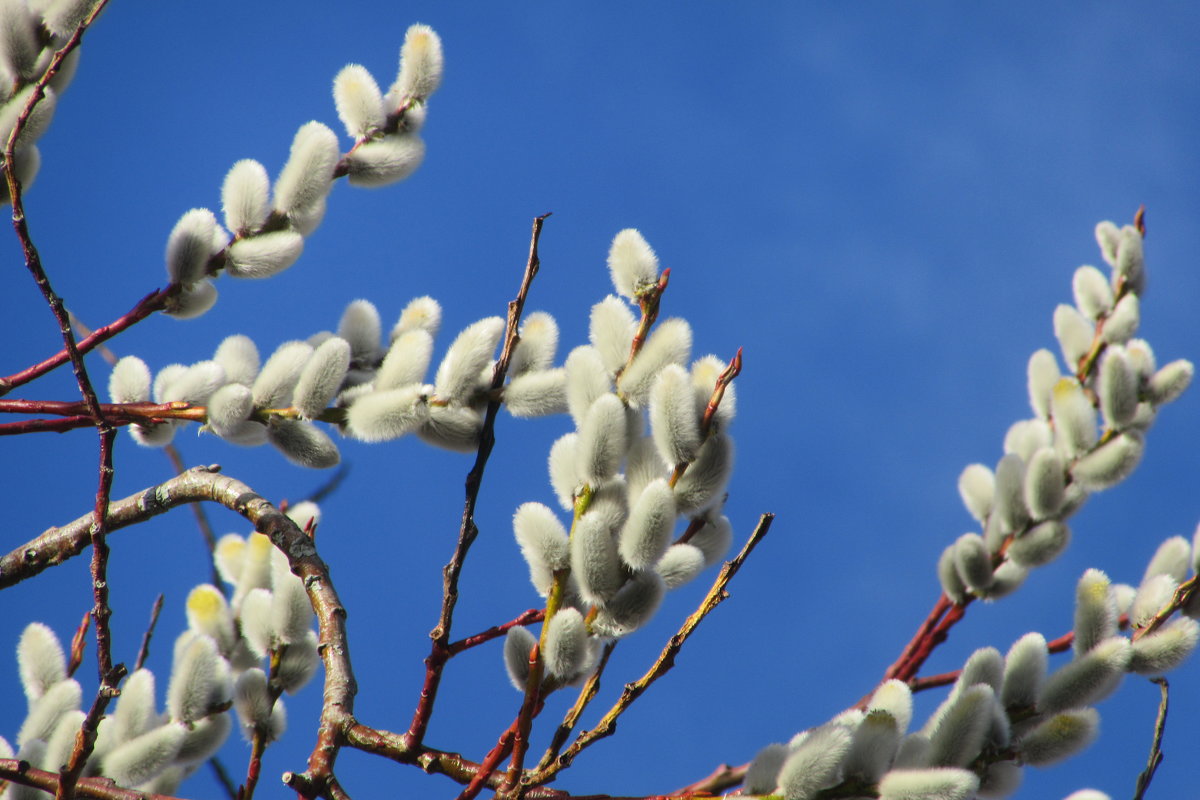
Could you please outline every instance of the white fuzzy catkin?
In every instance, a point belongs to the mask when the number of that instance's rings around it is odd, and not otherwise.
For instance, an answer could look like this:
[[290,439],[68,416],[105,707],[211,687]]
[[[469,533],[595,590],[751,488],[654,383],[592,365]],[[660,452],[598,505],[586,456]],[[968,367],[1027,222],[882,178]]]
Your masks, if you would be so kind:
[[217,363],[211,360],[198,362],[188,367],[185,372],[169,383],[162,393],[163,402],[184,402],[194,405],[204,405],[216,390],[225,384],[224,369]]
[[267,432],[266,424],[248,420],[253,410],[253,398],[249,387],[239,383],[228,383],[209,398],[207,409],[207,423],[209,428],[221,438],[234,444],[246,446],[257,446],[266,442]]
[[292,573],[287,558],[282,551],[273,548],[271,555],[272,589],[272,604],[271,609],[272,627],[276,641],[283,644],[290,644],[301,641],[307,636],[314,617],[310,602],[301,579]]
[[1158,575],[1169,575],[1176,583],[1181,583],[1186,579],[1192,555],[1192,548],[1187,539],[1181,536],[1173,536],[1163,541],[1156,550],[1148,564],[1143,576],[1142,583]]
[[675,500],[673,492],[665,479],[660,478],[647,485],[634,504],[618,538],[618,551],[623,561],[634,570],[646,569],[656,564],[666,551],[670,544],[676,517]]
[[238,237],[257,232],[265,223],[270,211],[269,195],[270,185],[268,173],[262,164],[252,159],[243,159],[233,165],[224,179],[221,192],[223,212],[226,226]]
[[747,768],[743,783],[743,792],[748,795],[767,795],[772,794],[777,785],[779,772],[789,753],[788,746],[779,742],[768,745],[758,752]]
[[887,711],[875,710],[867,714],[855,732],[851,748],[847,756],[844,768],[845,777],[856,778],[870,784],[875,784],[891,764],[899,745],[901,735],[895,719]]
[[577,609],[568,607],[560,610],[549,622],[545,640],[545,649],[542,655],[549,674],[560,679],[569,680],[578,674],[589,658],[587,629],[582,615]]
[[[694,361],[691,367],[691,374],[697,397],[697,416],[703,415],[721,374],[725,371],[727,364],[718,356],[710,354]],[[719,405],[713,417],[713,422],[719,429],[731,423],[736,413],[736,387],[734,383],[728,383],[725,388]]]
[[305,365],[313,352],[312,346],[305,342],[291,341],[282,344],[275,350],[259,372],[252,386],[252,394],[256,408],[284,408],[290,406],[293,390]]
[[[176,760],[182,763],[202,763],[213,755],[227,739],[232,727],[231,715],[226,713],[213,715],[197,722],[188,729]],[[232,685],[226,699],[227,702],[232,699]]]
[[664,368],[655,380],[650,393],[649,414],[652,435],[659,454],[665,463],[672,465],[693,461],[701,443],[700,428],[695,399],[695,390],[688,372],[681,366],[672,364]]
[[637,327],[637,323],[627,304],[616,296],[610,295],[593,306],[590,313],[589,328],[589,341],[600,356],[602,362],[609,373],[615,373],[624,367],[629,356],[632,340]]
[[235,684],[234,697],[234,705],[242,727],[243,734],[250,740],[256,729],[266,725],[271,715],[271,706],[266,675],[261,668],[251,668],[240,674]]
[[1102,332],[1103,340],[1110,344],[1121,344],[1133,337],[1137,331],[1140,321],[1140,305],[1138,296],[1130,292],[1120,299],[1106,320]]
[[995,480],[994,503],[992,515],[1005,531],[1018,531],[1029,520],[1029,513],[1024,501],[1025,465],[1021,457],[1013,452],[1002,457],[995,470]]
[[1135,630],[1146,626],[1157,614],[1162,609],[1168,606],[1178,585],[1171,575],[1163,574],[1157,574],[1144,580],[1138,588],[1129,612],[1129,623]]
[[956,544],[951,544],[944,549],[937,562],[936,571],[940,586],[945,595],[955,603],[961,605],[965,603],[968,596],[967,588],[959,574],[957,566]]
[[1019,565],[1026,567],[1042,566],[1051,562],[1065,550],[1070,541],[1070,530],[1066,524],[1057,520],[1047,520],[1028,529],[1012,541],[1007,552],[1009,557]]
[[689,543],[701,550],[705,558],[705,567],[713,566],[722,561],[729,550],[733,540],[733,529],[729,519],[718,512],[714,513],[711,510],[704,515],[705,523],[692,537]]
[[1026,470],[1023,490],[1025,503],[1034,519],[1044,519],[1055,516],[1061,509],[1065,501],[1065,468],[1061,456],[1051,447],[1044,447],[1037,450],[1030,459]]
[[567,532],[555,514],[545,505],[534,502],[527,502],[518,507],[513,520],[514,534],[529,567],[531,582],[542,597],[548,596],[554,572],[568,569],[570,561],[570,546]]
[[605,394],[598,398],[589,409],[579,430],[579,442],[576,452],[578,473],[583,480],[594,486],[615,474],[626,452],[626,427],[624,406],[615,395]]
[[1121,433],[1082,457],[1071,468],[1072,480],[1086,490],[1096,491],[1111,487],[1128,477],[1134,470],[1138,464],[1144,451],[1144,440],[1141,434],[1134,429]]
[[[57,96],[54,90],[47,87],[43,97],[34,107],[17,139],[17,145],[23,149],[32,147],[34,142],[42,136],[48,127],[55,111]],[[20,91],[0,107],[0,134],[5,142],[11,134],[21,114],[33,95],[34,87],[30,85]]]
[[1000,695],[1001,701],[1006,708],[1032,708],[1036,702],[1047,673],[1048,653],[1045,637],[1035,632],[1027,634],[1016,641],[1005,656],[1004,675]]
[[173,723],[166,723],[135,738],[120,744],[105,756],[103,762],[103,775],[120,785],[135,786],[148,780],[169,766],[178,756],[189,731],[185,726]]
[[136,356],[125,356],[115,364],[109,378],[108,389],[111,403],[132,403],[149,401],[151,392],[151,373],[146,363]]
[[985,647],[974,650],[961,669],[960,674],[951,691],[950,696],[956,696],[972,686],[979,684],[985,684],[991,687],[994,691],[999,692],[1002,683],[1004,666],[1003,658],[997,649],[993,647]]
[[320,122],[312,121],[301,126],[294,137],[288,160],[276,180],[274,188],[274,207],[277,212],[289,217],[304,216],[322,207],[331,185],[334,167],[338,161],[339,151],[337,136],[332,130]]
[[619,390],[635,407],[645,403],[654,380],[658,373],[669,364],[685,364],[689,360],[692,342],[692,331],[686,320],[679,318],[670,318],[659,323],[651,334],[638,354],[621,375],[617,385]]
[[477,449],[483,422],[482,415],[473,408],[460,406],[448,406],[430,405],[428,417],[416,432],[419,438],[432,445],[458,452],[472,452]]
[[213,360],[221,365],[225,373],[227,381],[240,383],[248,386],[253,383],[260,367],[260,358],[256,345],[248,336],[236,334],[225,338],[214,353]]
[[979,777],[970,770],[952,767],[917,769],[893,769],[883,776],[878,786],[880,800],[970,800],[979,788]]
[[275,677],[282,688],[289,694],[294,694],[300,689],[313,677],[320,662],[317,646],[318,642],[316,632],[309,630],[304,637],[289,644],[284,648],[279,670]]
[[1193,653],[1200,638],[1200,624],[1193,619],[1181,617],[1169,622],[1151,634],[1140,637],[1133,642],[1131,658],[1129,667],[1131,672],[1147,676],[1161,675],[1178,667]]
[[1035,451],[1042,447],[1048,446],[1053,443],[1053,430],[1048,422],[1039,418],[1032,418],[1018,421],[1012,424],[1006,433],[1004,443],[1004,452],[1018,455],[1023,461],[1028,462]]
[[993,581],[993,572],[990,553],[982,537],[974,533],[965,533],[954,544],[954,562],[959,576],[965,585],[975,592],[980,593],[986,591]]
[[725,487],[733,468],[734,458],[734,447],[732,438],[722,432],[710,435],[701,447],[696,458],[674,487],[677,508],[680,513],[687,513],[703,509],[718,500]]
[[901,734],[907,731],[913,715],[912,693],[907,684],[896,679],[892,679],[882,684],[876,689],[867,706],[867,712],[878,711],[884,711],[894,719]]
[[412,432],[425,423],[429,416],[429,408],[425,391],[428,387],[414,385],[377,392],[373,392],[360,396],[347,410],[346,435],[366,442],[378,442],[391,440]]
[[962,500],[969,513],[977,520],[981,522],[985,522],[992,510],[995,493],[995,478],[991,469],[982,464],[969,464],[961,473],[958,480],[958,489]]
[[1077,656],[1084,654],[1101,642],[1114,635],[1117,629],[1117,611],[1111,591],[1111,581],[1103,571],[1088,568],[1077,584],[1073,632],[1073,650]]
[[375,376],[374,385],[376,390],[392,389],[423,382],[431,361],[433,348],[433,337],[428,331],[421,329],[413,329],[402,333],[394,338]]
[[516,376],[529,372],[545,371],[552,367],[559,339],[559,329],[554,317],[546,312],[537,311],[525,315],[519,331],[519,339],[511,357],[508,374]]
[[333,467],[340,463],[340,454],[335,443],[321,429],[310,423],[296,420],[273,418],[268,425],[268,441],[276,447],[291,463],[309,468],[324,469]]
[[615,236],[612,242],[608,257],[608,263],[613,284],[617,292],[628,299],[636,302],[640,293],[657,283],[659,276],[659,263],[654,251],[639,232],[634,229],[624,229]]
[[441,40],[435,31],[427,25],[415,24],[407,29],[400,56],[400,70],[395,83],[389,92],[389,99],[396,103],[410,100],[423,101],[435,92],[440,84],[444,67],[444,58]]
[[1066,664],[1049,676],[1043,687],[1037,704],[1039,711],[1049,714],[1090,705],[1106,697],[1117,688],[1130,663],[1132,650],[1129,640],[1120,636],[1114,636],[1099,643],[1085,654]]
[[1181,359],[1169,363],[1153,373],[1146,385],[1146,390],[1150,400],[1155,404],[1159,405],[1171,402],[1178,398],[1189,386],[1194,374],[1194,365],[1189,361]]
[[364,299],[357,299],[347,305],[339,321],[337,335],[346,340],[350,345],[353,358],[356,363],[377,357],[380,346],[382,323],[377,309],[371,301]]
[[1103,258],[1111,267],[1116,265],[1116,256],[1121,234],[1120,228],[1110,221],[1105,220],[1096,225],[1094,233]]
[[782,765],[778,778],[778,787],[786,800],[811,800],[822,789],[836,783],[842,763],[852,744],[852,733],[842,726],[828,725],[813,731],[798,748],[791,753]]
[[159,716],[155,707],[155,677],[148,669],[143,668],[134,671],[121,686],[121,693],[114,710],[105,726],[111,726],[112,736],[115,741],[124,741],[138,736],[159,724]]
[[1074,274],[1072,284],[1076,306],[1084,314],[1092,320],[1098,319],[1111,310],[1114,300],[1113,292],[1108,280],[1101,271],[1092,266],[1085,265],[1078,268]]
[[566,392],[569,411],[577,428],[583,424],[583,420],[594,401],[611,390],[611,381],[604,367],[602,360],[594,347],[585,345],[574,348],[565,360],[566,382]]
[[[73,710],[63,714],[59,720],[46,744],[46,749],[42,764],[50,767],[67,765],[74,748],[75,740],[79,733],[87,716],[82,710]],[[93,756],[99,755],[93,749]]]
[[1134,226],[1126,225],[1121,228],[1119,237],[1116,244],[1116,251],[1113,265],[1114,271],[1125,278],[1130,283],[1140,287],[1143,278],[1144,268],[1143,242],[1141,234]]
[[38,41],[37,22],[24,1],[20,0],[7,0],[0,3],[0,58],[9,75],[10,81],[17,79],[28,81],[37,77],[35,67],[41,48]]
[[349,136],[357,140],[363,139],[384,125],[386,114],[381,90],[371,73],[361,65],[348,63],[335,77],[333,85],[333,95],[338,116],[344,125]]
[[951,697],[935,714],[936,723],[929,732],[930,738],[929,765],[934,766],[952,766],[965,767],[978,756],[983,746],[992,723],[995,693],[991,686],[984,684],[976,684]]
[[436,336],[440,326],[442,314],[440,304],[428,295],[412,299],[403,310],[391,333],[393,339],[403,333],[412,330],[425,330],[432,336]]
[[515,689],[521,692],[525,691],[529,675],[529,653],[537,643],[537,638],[524,627],[516,626],[507,631],[503,653],[505,666],[510,680]]
[[1061,304],[1056,307],[1053,317],[1054,330],[1066,363],[1070,368],[1074,368],[1089,351],[1095,334],[1094,326],[1076,307],[1065,304]]
[[655,570],[663,580],[667,590],[673,590],[688,583],[699,575],[705,567],[705,555],[699,548],[690,543],[682,543],[670,545],[654,566]]
[[221,652],[227,654],[232,651],[237,639],[233,616],[224,596],[219,589],[209,584],[202,584],[195,587],[189,592],[185,606],[189,629],[214,639]]
[[1023,762],[1033,766],[1047,766],[1076,754],[1094,741],[1099,729],[1099,714],[1095,709],[1087,708],[1057,714],[1043,721],[1022,739],[1019,746]]
[[604,524],[603,520],[593,515],[585,514],[576,523],[570,542],[572,575],[577,580],[582,597],[589,603],[602,604],[611,599],[621,587],[623,578],[616,545],[611,532]]
[[218,662],[221,658],[214,640],[204,635],[194,635],[185,645],[174,661],[167,696],[167,706],[171,719],[182,722],[194,722],[207,716],[219,687],[219,669]]
[[472,324],[459,333],[438,367],[435,380],[435,391],[439,398],[460,402],[467,402],[478,383],[480,374],[489,362],[504,331],[504,320],[499,317],[487,317]]
[[260,587],[248,590],[239,606],[239,619],[244,640],[258,660],[264,658],[274,645],[271,618],[271,594],[269,590]]
[[17,655],[20,679],[27,699],[31,704],[53,686],[67,678],[65,654],[57,637],[49,627],[41,623],[30,623],[23,631],[18,642]]
[[1123,346],[1112,345],[1107,348],[1099,370],[1096,389],[1103,415],[1108,425],[1118,430],[1128,425],[1134,418],[1137,412],[1139,383],[1138,375]]
[[407,178],[422,164],[426,150],[424,140],[416,133],[406,132],[389,135],[362,143],[347,154],[345,161],[348,171],[347,179],[352,185],[369,188],[383,187]]
[[347,341],[339,337],[331,337],[316,348],[301,372],[293,393],[293,404],[303,419],[312,420],[319,416],[328,406],[338,392],[350,366],[351,348]]
[[573,511],[575,494],[582,485],[582,480],[577,469],[578,433],[572,432],[562,436],[552,445],[548,458],[548,470],[551,485],[563,510]]
[[281,230],[257,235],[235,241],[228,249],[226,267],[232,277],[258,279],[271,277],[291,267],[302,253],[304,245],[303,237],[295,230]]
[[1056,439],[1066,457],[1074,457],[1090,450],[1098,439],[1095,411],[1079,384],[1074,378],[1064,377],[1054,387],[1051,403]]
[[568,412],[567,391],[567,378],[565,369],[557,368],[515,375],[504,389],[504,403],[509,413],[518,418],[527,418],[548,416]]
[[29,741],[35,739],[47,740],[61,717],[68,712],[79,708],[82,698],[82,690],[77,681],[69,678],[58,682],[48,688],[43,694],[30,704],[28,713],[17,734],[16,741],[18,748],[22,748]]
[[1057,361],[1053,353],[1046,349],[1038,349],[1030,358],[1027,367],[1028,392],[1031,406],[1035,414],[1043,419],[1048,418],[1050,413],[1050,403],[1053,390],[1061,376]]
[[174,227],[168,238],[165,256],[168,277],[172,284],[191,285],[204,277],[209,260],[213,253],[213,243],[217,225],[215,217],[209,209],[197,208],[184,213]]
[[593,627],[596,632],[604,636],[621,637],[638,629],[649,621],[660,606],[665,590],[665,585],[661,577],[654,571],[643,571],[637,573],[618,590],[604,605],[595,618]]

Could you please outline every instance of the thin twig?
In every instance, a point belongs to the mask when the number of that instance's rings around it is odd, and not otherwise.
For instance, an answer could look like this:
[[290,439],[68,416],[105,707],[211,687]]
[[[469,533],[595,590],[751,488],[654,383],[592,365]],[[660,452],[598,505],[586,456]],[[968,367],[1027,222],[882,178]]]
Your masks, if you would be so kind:
[[221,785],[225,792],[229,800],[237,800],[237,788],[230,777],[223,764],[217,756],[212,756],[208,762],[217,780]]
[[726,586],[770,528],[774,514],[763,514],[745,545],[734,559],[725,563],[700,606],[685,621],[676,634],[672,636],[658,658],[641,678],[625,686],[618,700],[591,730],[581,733],[563,754],[546,767],[535,771],[524,781],[532,785],[544,784],[569,765],[579,753],[595,742],[612,734],[618,718],[650,685],[673,667],[675,658],[685,642],[708,614],[728,596]]
[[550,743],[536,767],[539,771],[545,769],[558,755],[576,726],[581,715],[599,691],[602,675],[619,640],[612,640],[604,646],[599,663],[582,688],[575,702],[555,731]]
[[1164,757],[1161,748],[1168,711],[1169,687],[1167,680],[1163,677],[1155,677],[1150,681],[1159,685],[1161,696],[1156,719],[1152,744],[1146,768],[1139,774],[1136,782],[1134,800],[1143,800],[1157,769]]
[[149,622],[146,630],[143,635],[137,658],[134,667],[134,671],[142,669],[149,655],[149,649],[153,634],[163,606],[164,600],[164,595],[160,593],[153,604]]
[[347,462],[343,462],[336,470],[333,475],[320,486],[302,500],[308,502],[319,503],[335,492],[349,475],[352,466]]
[[422,744],[432,713],[444,665],[449,656],[448,647],[453,614],[458,596],[458,582],[467,553],[478,534],[474,513],[485,467],[495,442],[494,427],[500,404],[494,393],[503,386],[511,358],[519,338],[518,331],[520,319],[531,284],[540,267],[538,244],[544,222],[549,214],[534,218],[529,253],[523,277],[516,298],[508,304],[507,326],[502,351],[494,367],[491,386],[493,399],[487,405],[475,462],[466,479],[466,495],[458,539],[453,556],[443,569],[443,597],[438,622],[431,632],[431,651],[425,661],[426,673],[421,692],[405,741],[406,748],[411,750]]
[[81,665],[86,645],[86,635],[90,627],[92,613],[90,608],[83,616],[73,636],[70,651],[70,656],[67,668],[67,676],[72,677]]
[[448,645],[447,650],[450,657],[471,648],[485,643],[506,634],[509,629],[520,626],[527,626],[542,621],[544,614],[544,609],[529,609],[514,619]]

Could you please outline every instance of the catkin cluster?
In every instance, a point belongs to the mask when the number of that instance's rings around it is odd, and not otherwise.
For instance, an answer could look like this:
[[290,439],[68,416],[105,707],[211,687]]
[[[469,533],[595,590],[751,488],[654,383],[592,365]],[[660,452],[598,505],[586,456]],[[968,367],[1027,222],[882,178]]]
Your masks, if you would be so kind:
[[208,208],[191,209],[181,217],[170,234],[166,250],[167,274],[174,289],[165,312],[182,319],[201,315],[214,305],[218,293],[210,278],[223,271],[238,278],[267,278],[284,271],[301,256],[306,238],[318,227],[326,212],[328,195],[336,178],[344,175],[353,186],[380,187],[408,178],[424,160],[425,145],[419,134],[425,120],[428,98],[440,85],[443,63],[441,41],[430,27],[416,24],[408,29],[402,49],[398,77],[385,95],[369,71],[360,65],[349,64],[334,78],[333,93],[337,112],[354,145],[342,156],[337,135],[325,124],[313,120],[299,127],[287,160],[272,186],[266,167],[251,158],[236,162],[225,177],[221,193],[225,227]]
[[1073,279],[1075,305],[1060,304],[1054,312],[1054,328],[1067,369],[1063,373],[1054,354],[1044,348],[1032,354],[1028,367],[1028,391],[1034,417],[1014,423],[1005,435],[1004,454],[994,468],[972,463],[961,474],[958,485],[964,504],[983,530],[965,534],[944,551],[936,569],[944,592],[958,604],[972,596],[993,600],[1019,588],[1031,569],[1051,562],[1067,547],[1071,534],[1066,520],[1083,505],[1090,493],[1114,486],[1132,473],[1142,457],[1146,436],[1160,406],[1179,397],[1192,380],[1194,368],[1190,361],[1178,360],[1159,367],[1149,343],[1135,336],[1139,322],[1139,297],[1145,283],[1142,233],[1135,227],[1102,222],[1095,229],[1102,256],[1112,269],[1109,278],[1093,266],[1080,266]]
[[[518,374],[504,395],[516,414],[553,401],[568,411],[576,427],[553,444],[549,457],[550,481],[561,509],[571,515],[569,529],[549,506],[533,502],[519,506],[514,516],[514,533],[529,566],[532,585],[548,601],[539,650],[548,680],[560,683],[578,679],[592,670],[601,640],[622,636],[644,625],[658,608],[665,591],[683,585],[724,556],[732,537],[730,522],[721,514],[725,486],[733,466],[733,444],[728,430],[736,407],[733,388],[722,375],[724,364],[713,355],[690,363],[692,332],[685,319],[669,318],[652,327],[662,285],[657,258],[638,231],[624,230],[614,238],[608,261],[618,296],[610,295],[591,309],[590,343],[571,350],[561,370]],[[523,627],[509,630],[504,653],[509,676],[519,690],[526,690],[535,635]],[[539,336],[522,332],[521,363],[541,362]],[[642,310],[640,321],[629,306],[632,301]],[[680,518],[688,523],[682,535],[676,535]]]
[[[124,682],[115,708],[99,724],[95,748],[85,764],[84,776],[106,776],[122,786],[160,794],[173,794],[180,783],[221,747],[232,729],[231,703],[247,740],[259,735],[270,741],[280,737],[286,726],[286,711],[279,694],[297,692],[315,673],[319,661],[311,608],[301,580],[290,572],[286,558],[260,533],[245,537],[230,533],[221,539],[214,557],[220,575],[231,587],[231,598],[212,585],[199,585],[189,593],[186,606],[187,629],[176,639],[164,713],[156,711],[155,676],[146,667],[135,670]],[[48,771],[59,771],[68,762],[84,717],[81,685],[70,676],[61,644],[50,628],[33,622],[22,633],[16,652],[29,711],[16,737],[16,757]],[[314,530],[319,512],[313,503],[298,503],[287,514],[301,527]],[[44,796],[36,789],[12,783],[4,797],[28,800]],[[14,758],[13,748],[0,737],[0,758]]]
[[[1200,533],[1193,548],[1182,536],[1166,540],[1152,557],[1139,587],[1112,583],[1103,572],[1088,569],[1077,585],[1071,660],[1049,673],[1049,650],[1044,635],[1030,632],[1013,644],[1006,655],[991,647],[976,650],[967,660],[947,698],[919,730],[908,732],[913,707],[908,685],[895,679],[880,686],[864,710],[849,710],[828,723],[797,735],[787,744],[770,744],[755,757],[746,774],[744,794],[781,794],[788,800],[813,800],[824,797],[878,797],[884,800],[967,800],[972,797],[997,798],[1010,796],[1021,784],[1023,766],[1047,767],[1088,747],[1099,731],[1099,713],[1091,706],[1115,691],[1126,673],[1157,676],[1178,667],[1195,648],[1200,632],[1200,607],[1183,609],[1190,616],[1178,618],[1150,632],[1151,621],[1170,601],[1176,587],[1199,567]],[[1108,800],[1101,792],[1071,795],[1078,800]],[[1129,636],[1121,634],[1122,620],[1128,626]]]
[[[56,51],[65,45],[77,28],[93,11],[97,0],[3,0],[0,4],[0,152],[11,135],[26,107],[35,96],[38,82],[50,67]],[[69,86],[78,66],[80,51],[77,46],[66,57],[42,90],[43,94],[33,107],[15,143],[12,168],[14,175],[25,189],[31,185],[40,167],[40,153],[35,143],[46,131],[54,114],[58,97]],[[8,192],[0,194],[0,204],[10,202]]]

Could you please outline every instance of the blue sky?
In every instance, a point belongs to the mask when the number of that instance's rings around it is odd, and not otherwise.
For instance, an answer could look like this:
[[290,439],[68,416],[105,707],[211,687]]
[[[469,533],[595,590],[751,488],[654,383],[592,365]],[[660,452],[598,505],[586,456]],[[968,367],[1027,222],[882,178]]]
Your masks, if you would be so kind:
[[[619,733],[582,756],[558,785],[577,793],[645,794],[671,791],[837,713],[871,688],[938,596],[933,564],[945,545],[973,526],[954,485],[966,463],[997,461],[1007,425],[1029,415],[1023,374],[1031,351],[1055,346],[1050,318],[1079,264],[1100,262],[1091,230],[1101,218],[1127,223],[1140,203],[1147,207],[1149,283],[1141,330],[1162,361],[1197,357],[1200,90],[1195,8],[1179,2],[1144,10],[1111,2],[1064,8],[1031,5],[752,4],[471,5],[364,3],[206,4],[202,13],[182,5],[115,2],[87,37],[79,73],[41,144],[43,169],[26,202],[30,225],[56,289],[85,322],[103,325],[163,283],[162,248],[175,219],[192,206],[218,207],[220,182],[234,160],[257,157],[275,175],[297,126],[313,118],[338,127],[328,86],[344,63],[362,63],[388,84],[406,26],[431,23],[446,44],[446,80],[429,107],[427,161],[412,179],[386,190],[333,189],[328,215],[294,268],[266,282],[218,281],[218,306],[196,322],[152,318],[110,344],[157,367],[207,358],[227,333],[248,333],[263,350],[335,325],[345,303],[366,296],[391,320],[411,297],[432,294],[445,306],[444,337],[503,308],[518,286],[532,217],[551,210],[529,308],[553,312],[563,330],[561,353],[586,339],[588,308],[610,291],[603,258],[618,229],[639,227],[673,273],[663,313],[688,317],[696,331],[696,354],[746,352],[739,384],[738,461],[727,508],[741,541],[764,510],[779,514],[773,531],[678,660],[678,666],[623,718]],[[452,551],[469,459],[406,439],[386,445],[344,444],[351,479],[326,504],[318,544],[348,609],[361,720],[402,731],[411,716],[440,593],[440,568]],[[1073,520],[1073,547],[1010,599],[973,607],[925,672],[955,669],[976,646],[1006,647],[1029,629],[1054,637],[1070,629],[1074,580],[1091,565],[1135,584],[1160,540],[1195,529],[1200,403],[1191,392],[1159,416],[1142,466],[1126,484],[1092,499]],[[455,630],[464,635],[508,619],[537,603],[511,535],[510,514],[525,500],[551,501],[543,457],[570,422],[502,419],[479,510],[481,537],[468,566]],[[182,628],[185,594],[209,573],[190,513],[179,511],[113,537],[112,581],[117,658],[132,662],[154,594],[167,593],[156,661],[165,678],[168,637]],[[90,508],[95,484],[95,436],[79,433],[6,439],[7,549]],[[1022,797],[1059,797],[1085,785],[1126,796],[1149,748],[1158,688],[1134,676],[1102,707],[1102,739],[1080,757],[1047,772],[1027,770]],[[452,661],[429,743],[479,758],[519,706],[493,645]],[[67,638],[90,601],[85,558],[0,595],[9,650],[26,620],[42,619]],[[217,463],[270,499],[302,498],[325,480],[265,449],[247,451],[186,433],[177,440],[189,464]],[[10,270],[4,298],[5,375],[57,349],[57,334],[10,237],[0,251]],[[1199,733],[1200,667],[1191,662],[1175,674],[1165,760],[1150,796],[1177,797],[1193,787],[1186,752]],[[617,649],[597,710],[643,670],[708,587],[705,578],[671,596],[653,624]],[[355,796],[457,793],[449,781],[344,750],[337,774]],[[267,754],[263,796],[280,794],[271,776],[303,766],[321,693],[315,684],[289,703],[290,734]],[[120,438],[116,498],[168,478],[167,459]],[[62,371],[16,393],[30,399],[71,399],[72,379]],[[0,658],[0,707],[20,705],[13,657]],[[243,774],[248,747],[232,739],[220,755],[235,775]],[[211,509],[218,532],[246,530],[237,517]],[[183,792],[216,796],[204,772]],[[556,697],[542,719],[549,728],[566,701]],[[0,734],[13,735],[20,720],[0,717]],[[93,376],[103,385],[108,369],[93,356]]]

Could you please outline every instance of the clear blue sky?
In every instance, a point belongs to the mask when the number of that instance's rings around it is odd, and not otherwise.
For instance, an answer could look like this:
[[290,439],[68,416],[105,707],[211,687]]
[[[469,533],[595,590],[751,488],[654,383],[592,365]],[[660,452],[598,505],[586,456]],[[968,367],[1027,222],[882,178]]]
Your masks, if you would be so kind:
[[[966,463],[997,461],[1008,424],[1029,415],[1023,374],[1031,351],[1055,346],[1050,318],[1079,264],[1100,262],[1091,229],[1102,218],[1128,223],[1139,204],[1147,206],[1149,283],[1141,328],[1162,360],[1198,357],[1200,108],[1199,12],[1189,4],[992,5],[790,4],[473,4],[405,3],[114,3],[87,38],[79,73],[41,145],[43,165],[26,210],[54,286],[89,325],[104,324],[164,283],[162,247],[179,214],[195,206],[219,207],[219,185],[232,162],[252,156],[277,173],[296,127],[313,118],[338,127],[328,87],[341,65],[360,62],[389,84],[405,27],[425,21],[444,37],[447,71],[426,123],[427,162],[410,181],[377,192],[336,185],[325,221],[291,271],[262,283],[220,279],[218,307],[196,322],[154,318],[110,343],[154,367],[206,358],[227,333],[248,333],[263,350],[335,325],[345,303],[367,296],[390,322],[411,297],[430,294],[444,303],[446,335],[503,309],[518,285],[532,217],[551,210],[530,306],[556,315],[565,351],[586,338],[587,310],[610,290],[603,259],[615,231],[638,226],[673,272],[664,311],[693,321],[697,353],[746,351],[739,387],[738,460],[727,509],[741,541],[764,510],[779,514],[771,534],[678,660],[678,666],[624,717],[617,736],[592,748],[558,784],[577,793],[647,794],[671,791],[837,713],[872,687],[938,595],[933,563],[946,544],[973,527],[954,486]],[[409,724],[439,598],[440,568],[452,551],[470,459],[408,439],[385,445],[344,444],[351,479],[326,504],[318,544],[347,607],[362,721],[400,732]],[[925,671],[953,670],[978,645],[1007,646],[1030,629],[1052,638],[1070,629],[1075,579],[1091,565],[1134,584],[1160,540],[1195,529],[1200,402],[1194,390],[1161,414],[1137,474],[1075,516],[1073,547],[1009,600],[975,605]],[[525,500],[551,501],[543,455],[570,422],[502,419],[479,510],[480,539],[466,571],[456,630],[465,636],[536,605],[511,534],[511,512]],[[155,662],[165,684],[170,636],[182,628],[184,596],[209,573],[191,514],[182,510],[113,537],[112,583],[117,657],[131,663],[155,593],[167,593]],[[94,434],[5,439],[6,549],[89,510],[96,482]],[[1047,772],[1027,771],[1022,797],[1057,798],[1086,785],[1127,797],[1149,747],[1158,688],[1133,676],[1102,709],[1102,739],[1082,756]],[[517,710],[496,645],[452,661],[429,744],[481,758]],[[83,558],[0,595],[0,651],[10,652],[25,621],[41,618],[66,638],[91,601]],[[0,252],[8,268],[4,299],[5,375],[57,349],[55,329],[9,237]],[[273,500],[304,497],[326,478],[290,465],[269,448],[247,451],[186,433],[177,440],[189,464],[217,463]],[[1164,763],[1150,796],[1169,799],[1195,790],[1189,754],[1199,733],[1200,663],[1176,672]],[[337,774],[353,796],[454,796],[450,781],[343,750]],[[647,666],[711,579],[672,594],[654,624],[617,649],[596,713]],[[267,756],[262,796],[281,796],[274,775],[304,767],[321,692],[315,683],[288,704],[292,730]],[[120,438],[116,498],[169,477],[167,459]],[[16,393],[37,400],[74,397],[65,371]],[[22,707],[13,656],[0,656],[0,707]],[[220,755],[235,775],[243,775],[248,747],[233,738]],[[182,791],[211,798],[218,791],[205,771]],[[237,517],[210,508],[219,532],[247,530]],[[552,727],[567,699],[554,698],[541,723]],[[12,738],[20,719],[5,715],[0,733]],[[101,386],[108,368],[88,360]]]

